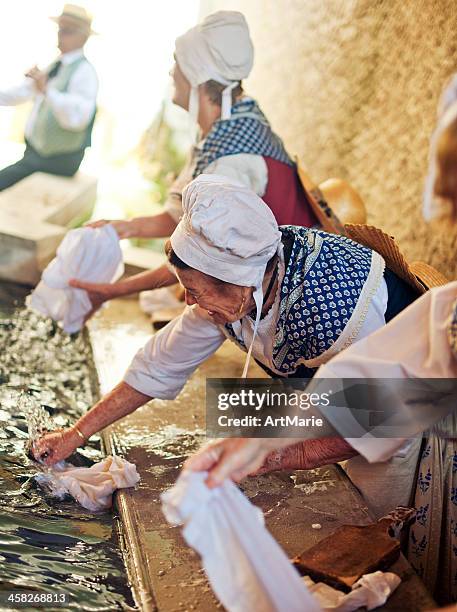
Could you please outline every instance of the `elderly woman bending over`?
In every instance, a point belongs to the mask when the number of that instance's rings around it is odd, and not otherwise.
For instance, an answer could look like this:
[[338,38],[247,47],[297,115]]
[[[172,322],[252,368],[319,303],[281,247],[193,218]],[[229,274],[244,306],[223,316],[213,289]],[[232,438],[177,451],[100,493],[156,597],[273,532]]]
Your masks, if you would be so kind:
[[[218,175],[202,175],[189,184],[183,195],[184,215],[167,245],[168,258],[185,290],[188,307],[183,314],[157,333],[135,357],[122,382],[70,428],[61,433],[48,433],[36,444],[35,455],[51,464],[64,458],[93,434],[154,398],[171,399],[176,397],[193,371],[228,339],[248,353],[245,371],[251,354],[273,377],[309,377],[322,364],[353,343],[381,327],[416,297],[413,291],[385,267],[384,260],[379,254],[344,237],[302,227],[284,226],[279,228],[269,207],[249,189]],[[335,461],[357,454],[345,441],[334,439],[322,443],[322,455]]]

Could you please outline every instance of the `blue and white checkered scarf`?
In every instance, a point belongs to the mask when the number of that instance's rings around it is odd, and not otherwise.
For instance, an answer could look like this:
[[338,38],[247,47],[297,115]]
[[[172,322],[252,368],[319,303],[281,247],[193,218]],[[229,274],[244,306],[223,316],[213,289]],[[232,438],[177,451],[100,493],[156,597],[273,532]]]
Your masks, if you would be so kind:
[[193,174],[193,179],[201,174],[213,162],[221,157],[239,154],[251,154],[269,157],[293,167],[293,162],[288,155],[280,138],[273,132],[267,119],[260,109],[256,101],[251,98],[244,98],[232,105],[231,117],[227,120],[217,120],[204,141],[202,148],[195,150],[196,164]]
[[[312,229],[292,226],[281,226],[280,230],[284,239],[291,241],[292,248],[280,290],[280,303],[272,354],[273,362],[277,370],[286,376],[293,374],[300,363],[310,367],[316,367],[315,360],[320,358],[338,339],[348,324],[353,314],[356,321],[351,321],[352,336],[347,339],[349,343],[356,337],[366,315],[369,304],[382,278],[384,264],[382,258],[370,249],[354,242],[349,238]],[[244,342],[235,335],[231,325],[227,324],[225,328],[229,335],[245,350]]]

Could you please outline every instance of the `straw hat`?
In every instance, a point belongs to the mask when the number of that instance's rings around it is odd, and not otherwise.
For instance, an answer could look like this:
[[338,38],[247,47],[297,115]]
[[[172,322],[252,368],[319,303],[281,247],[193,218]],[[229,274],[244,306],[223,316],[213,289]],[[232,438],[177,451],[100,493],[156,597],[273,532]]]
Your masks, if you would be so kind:
[[[362,199],[355,189],[348,183],[341,179],[331,178],[317,185],[307,172],[296,155],[295,160],[299,179],[303,187],[307,193],[309,204],[321,226],[325,231],[333,233],[342,233],[343,229],[342,225],[349,223],[366,223],[366,210]],[[318,202],[323,198],[335,217],[329,216],[329,211]]]
[[345,224],[346,234],[349,238],[374,250],[381,254],[385,260],[388,268],[413,287],[421,294],[425,293],[430,288],[446,284],[448,281],[445,276],[432,267],[423,262],[415,262],[409,265],[392,236],[388,235],[378,228],[373,226],[357,224]]
[[88,11],[82,6],[71,4],[65,4],[61,15],[49,18],[52,20],[62,26],[67,26],[76,28],[89,35],[92,34],[98,34],[92,28],[92,17]]

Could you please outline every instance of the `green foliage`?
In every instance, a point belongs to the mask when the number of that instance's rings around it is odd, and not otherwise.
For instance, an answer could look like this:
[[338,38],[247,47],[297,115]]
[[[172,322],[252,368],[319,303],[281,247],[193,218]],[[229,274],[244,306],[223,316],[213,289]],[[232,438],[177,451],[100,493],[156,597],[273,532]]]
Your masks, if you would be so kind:
[[165,202],[170,184],[179,173],[184,165],[185,161],[185,155],[176,144],[174,136],[174,130],[166,120],[163,106],[160,112],[151,125],[146,131],[142,140],[139,146],[139,154],[140,164],[145,178],[151,182],[155,197],[154,200],[161,204]]

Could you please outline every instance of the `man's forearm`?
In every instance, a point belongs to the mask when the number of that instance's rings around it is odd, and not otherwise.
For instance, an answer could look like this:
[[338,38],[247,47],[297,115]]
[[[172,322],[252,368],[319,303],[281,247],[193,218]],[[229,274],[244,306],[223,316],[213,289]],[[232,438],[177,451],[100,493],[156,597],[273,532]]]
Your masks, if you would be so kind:
[[83,416],[77,421],[76,425],[82,434],[87,438],[123,417],[129,414],[152,399],[152,398],[137,391],[123,381],[100,400]]
[[166,212],[153,216],[133,218],[130,222],[129,237],[136,238],[158,238],[169,237],[173,232],[177,224],[173,218],[167,213]]
[[154,270],[149,270],[130,277],[126,279],[113,284],[114,297],[120,297],[147,290],[155,289],[172,285],[178,282],[176,277],[167,265],[164,265]]

